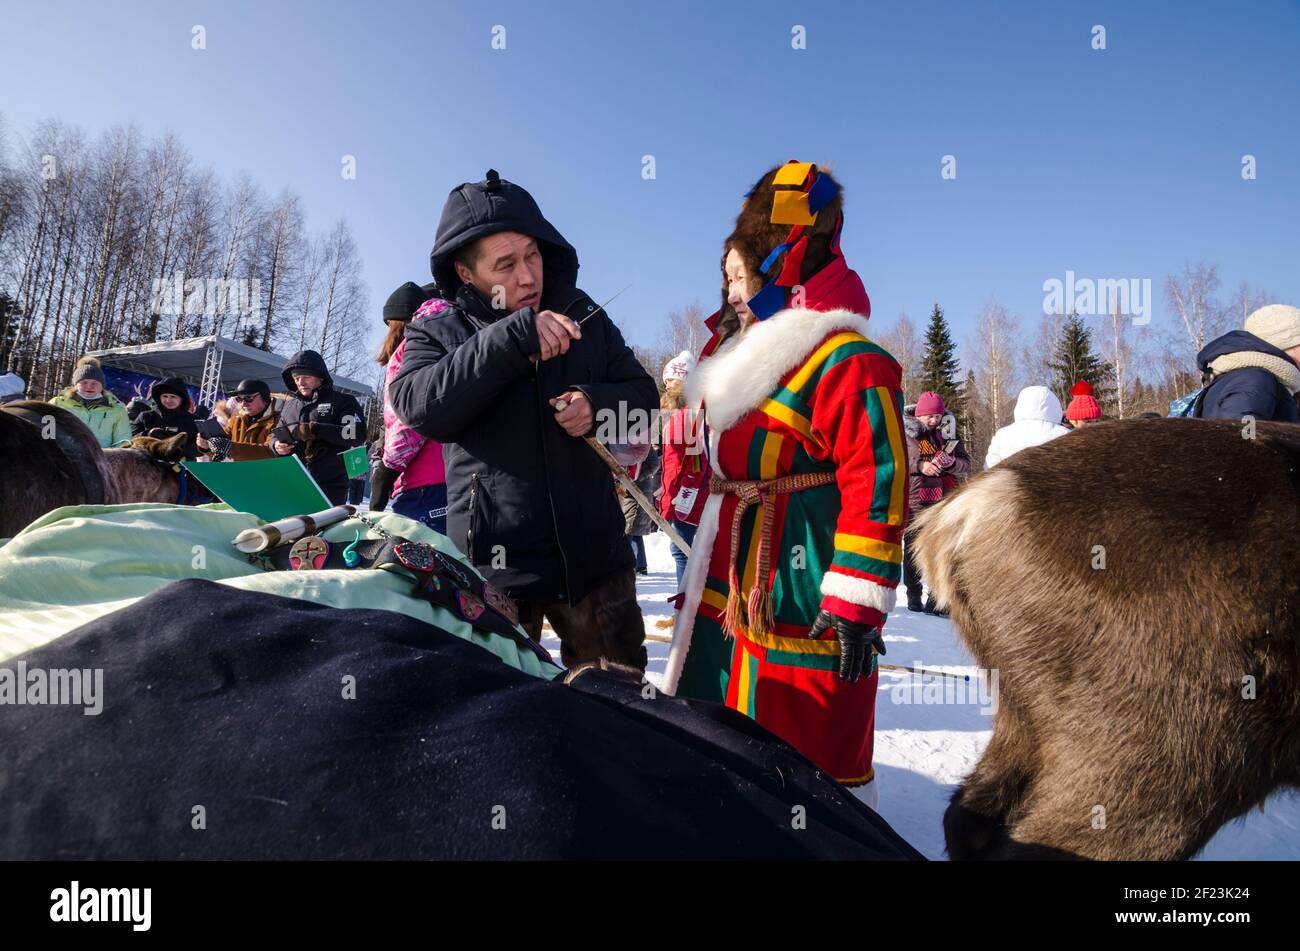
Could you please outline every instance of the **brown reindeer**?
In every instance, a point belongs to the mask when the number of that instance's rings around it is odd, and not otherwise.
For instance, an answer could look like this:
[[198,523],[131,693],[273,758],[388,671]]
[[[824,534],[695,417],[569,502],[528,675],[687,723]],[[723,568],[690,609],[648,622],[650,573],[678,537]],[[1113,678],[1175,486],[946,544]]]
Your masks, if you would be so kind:
[[136,502],[176,502],[179,497],[179,478],[170,466],[184,458],[185,434],[166,440],[137,437],[130,448],[102,450],[91,431],[71,413],[47,403],[23,400],[0,408],[0,538],[9,538],[36,518],[60,506]]
[[1260,422],[1253,434],[1234,421],[1161,419],[1118,422],[1085,429],[1014,455],[919,517],[916,545],[922,571],[981,667],[999,672],[999,695],[990,746],[953,798],[943,820],[949,857],[956,859],[1075,857],[1099,859],[1186,859],[1201,849],[1221,825],[1260,803],[1278,786],[1300,784],[1300,482],[1300,425]]

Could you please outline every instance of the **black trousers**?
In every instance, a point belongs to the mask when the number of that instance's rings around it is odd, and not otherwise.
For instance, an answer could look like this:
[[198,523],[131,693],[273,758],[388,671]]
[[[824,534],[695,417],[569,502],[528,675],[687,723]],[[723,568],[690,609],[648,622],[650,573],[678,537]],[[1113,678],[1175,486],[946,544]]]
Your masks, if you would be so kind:
[[644,621],[637,599],[634,566],[630,564],[602,578],[578,604],[571,606],[563,602],[545,604],[523,603],[518,604],[520,624],[533,639],[540,642],[543,620],[549,620],[561,643],[561,658],[564,665],[570,668],[582,663],[597,661],[603,658],[643,670],[647,662]]
[[913,532],[910,523],[904,534],[903,567],[903,580],[909,599],[913,597],[920,598],[922,594],[922,578],[920,570],[915,562],[913,554],[914,549]]

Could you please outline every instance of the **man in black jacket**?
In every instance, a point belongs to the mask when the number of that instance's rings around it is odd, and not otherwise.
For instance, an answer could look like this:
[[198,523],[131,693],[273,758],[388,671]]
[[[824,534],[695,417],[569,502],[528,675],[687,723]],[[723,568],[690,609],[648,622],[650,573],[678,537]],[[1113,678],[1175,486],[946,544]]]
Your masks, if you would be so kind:
[[602,658],[644,669],[644,624],[636,599],[633,559],[608,468],[584,441],[605,418],[624,419],[634,410],[649,414],[657,405],[657,388],[610,319],[576,284],[578,261],[574,249],[543,216],[529,192],[489,171],[484,182],[462,184],[448,195],[430,262],[440,292],[453,306],[407,327],[402,367],[388,389],[396,414],[418,432],[443,443],[448,487],[448,534],[490,581],[519,602],[521,622],[536,638],[548,618],[562,642],[562,660],[569,666]]
[[321,355],[315,351],[305,350],[294,355],[285,365],[281,375],[286,385],[295,396],[288,401],[269,440],[270,449],[278,455],[298,454],[311,475],[333,505],[343,504],[347,497],[348,479],[341,452],[364,443],[365,421],[360,405],[354,397],[335,391],[329,372]]

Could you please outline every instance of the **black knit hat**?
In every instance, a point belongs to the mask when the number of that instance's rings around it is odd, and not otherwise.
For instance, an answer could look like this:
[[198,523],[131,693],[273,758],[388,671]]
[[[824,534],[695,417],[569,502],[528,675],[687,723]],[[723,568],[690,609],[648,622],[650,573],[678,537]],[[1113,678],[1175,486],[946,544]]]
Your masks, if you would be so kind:
[[406,322],[410,320],[417,309],[434,295],[413,282],[407,281],[390,295],[383,308],[383,318],[386,323],[394,321]]

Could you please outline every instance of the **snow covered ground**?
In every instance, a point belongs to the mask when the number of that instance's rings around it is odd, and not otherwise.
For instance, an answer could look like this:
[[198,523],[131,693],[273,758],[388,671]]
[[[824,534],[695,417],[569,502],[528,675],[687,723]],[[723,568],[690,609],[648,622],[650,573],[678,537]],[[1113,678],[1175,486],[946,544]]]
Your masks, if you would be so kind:
[[[953,681],[962,703],[900,703],[920,696],[909,673],[882,670],[878,692],[874,765],[879,786],[879,812],[921,853],[933,859],[944,859],[942,815],[960,780],[973,768],[991,735],[991,716],[981,712],[982,697],[963,681]],[[1276,793],[1264,806],[1222,828],[1199,857],[1205,859],[1300,859],[1300,792]],[[950,621],[928,615],[912,614],[902,607],[891,614],[886,631],[886,662],[960,674],[974,674],[974,664],[958,641]],[[669,645],[649,638],[670,636],[671,631],[656,627],[655,621],[671,617],[672,609],[665,600],[676,592],[674,567],[667,538],[660,532],[646,537],[650,574],[638,578],[638,599],[646,620],[649,680],[661,683]],[[559,641],[549,630],[542,643],[559,659]]]

